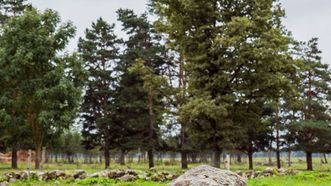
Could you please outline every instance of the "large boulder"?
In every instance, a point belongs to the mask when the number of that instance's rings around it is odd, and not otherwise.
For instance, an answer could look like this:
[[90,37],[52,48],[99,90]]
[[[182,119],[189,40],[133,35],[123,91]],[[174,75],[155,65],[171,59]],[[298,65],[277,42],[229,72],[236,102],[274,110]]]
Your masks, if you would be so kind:
[[171,182],[168,186],[247,186],[246,180],[237,174],[230,171],[218,169],[210,166],[204,165],[202,166],[196,167],[188,171],[187,172]]

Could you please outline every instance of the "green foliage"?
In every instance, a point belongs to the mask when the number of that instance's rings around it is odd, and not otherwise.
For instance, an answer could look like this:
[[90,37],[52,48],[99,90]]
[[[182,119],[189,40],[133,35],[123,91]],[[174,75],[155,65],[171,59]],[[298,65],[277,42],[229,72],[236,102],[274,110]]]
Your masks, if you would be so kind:
[[296,146],[297,150],[302,150],[306,152],[328,152],[330,151],[331,141],[331,129],[328,122],[318,121],[306,120],[308,121],[304,121],[293,123],[289,125],[289,129],[290,131],[294,136],[296,140],[297,144]]
[[118,120],[127,135],[126,140],[121,141],[124,145],[124,149],[141,148],[156,148],[159,144],[159,126],[162,120],[162,115],[164,110],[163,97],[165,94],[166,82],[163,76],[165,72],[165,66],[167,62],[165,47],[161,43],[161,35],[156,32],[153,26],[147,19],[147,14],[137,15],[131,10],[121,9],[117,11],[118,15],[118,19],[122,24],[123,29],[129,37],[125,44],[125,49],[118,67],[120,74],[117,90],[118,95],[115,101],[117,109]]
[[[60,17],[53,10],[47,10],[41,13],[34,9],[29,10],[21,16],[12,18],[4,25],[1,38],[0,63],[1,68],[4,75],[3,79],[3,83],[7,84],[9,93],[1,94],[3,100],[19,108],[14,110],[32,132],[32,137],[37,153],[39,153],[41,148],[50,136],[61,133],[63,129],[69,128],[72,121],[75,118],[81,95],[81,79],[80,75],[84,72],[81,67],[78,58],[73,55],[59,56],[57,53],[63,51],[70,38],[74,37],[75,29],[70,22],[60,25]],[[12,115],[13,110],[9,106],[5,106],[5,113]]]
[[16,16],[20,16],[26,8],[30,7],[32,6],[28,4],[27,5],[26,0],[1,0],[0,3],[0,24],[4,24],[10,17]]
[[157,97],[163,92],[167,92],[163,89],[165,89],[168,87],[167,82],[167,80],[162,76],[156,74],[152,68],[147,66],[144,61],[137,59],[137,62],[130,67],[129,70],[130,73],[139,74],[139,75],[143,82],[143,87],[146,91],[150,95],[153,97]]
[[[281,97],[286,93],[292,95],[296,95],[296,87],[291,84],[293,80],[289,77],[296,73],[295,62],[287,51],[290,40],[283,28],[281,22],[284,12],[276,1],[271,0],[249,1],[212,1],[208,2],[200,0],[190,2],[182,1],[153,0],[152,5],[159,18],[156,24],[159,30],[168,35],[171,47],[175,48],[183,54],[187,63],[186,67],[188,74],[188,93],[192,97],[186,105],[181,108],[182,118],[192,117],[186,121],[193,123],[190,128],[199,128],[197,136],[201,136],[200,141],[214,136],[213,143],[207,142],[208,145],[218,148],[227,143],[232,148],[236,145],[249,147],[249,144],[261,144],[252,148],[261,149],[268,144],[267,136],[263,134],[269,131],[268,126],[263,121],[264,115],[264,104]],[[242,142],[232,137],[243,136],[247,141]],[[247,117],[238,121],[237,117]],[[261,130],[251,130],[256,128]]]
[[92,28],[85,31],[85,38],[80,38],[78,46],[80,55],[81,55],[84,61],[84,65],[88,72],[88,77],[84,86],[85,92],[84,100],[81,111],[82,113],[82,118],[83,128],[82,132],[84,139],[83,143],[84,143],[86,149],[90,149],[95,148],[98,144],[108,149],[110,145],[116,145],[109,142],[117,140],[111,134],[119,133],[119,129],[114,120],[114,103],[116,79],[114,69],[117,65],[119,58],[119,46],[121,42],[114,33],[114,25],[110,25],[100,17],[96,22],[92,23]]
[[[301,95],[297,102],[301,107],[291,104],[290,105],[289,109],[292,113],[292,119],[290,124],[288,127],[289,132],[287,136],[294,144],[294,148],[305,151],[308,155],[314,152],[330,152],[330,142],[331,136],[329,135],[331,131],[329,124],[328,124],[331,118],[329,110],[329,106],[327,102],[330,100],[331,87],[329,83],[331,79],[331,76],[328,65],[321,62],[320,51],[318,48],[318,38],[314,38],[306,43],[300,43],[297,47],[298,54],[297,58],[303,63],[299,75],[302,81],[301,86],[298,87]],[[308,169],[312,169],[312,163],[307,160]]]

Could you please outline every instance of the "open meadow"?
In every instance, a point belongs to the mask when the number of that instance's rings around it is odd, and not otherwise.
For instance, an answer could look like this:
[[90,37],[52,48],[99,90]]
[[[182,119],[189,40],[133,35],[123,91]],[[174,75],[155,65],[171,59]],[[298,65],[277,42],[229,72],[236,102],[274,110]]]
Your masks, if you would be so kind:
[[[331,164],[320,164],[320,158],[313,158],[314,171],[306,171],[306,163],[301,161],[302,158],[293,158],[293,165],[289,168],[284,162],[283,169],[291,169],[299,171],[295,175],[287,176],[281,176],[263,177],[248,179],[248,185],[251,186],[331,186]],[[100,178],[87,178],[82,180],[64,180],[40,181],[36,180],[11,182],[10,185],[28,185],[32,186],[61,185],[87,185],[104,186],[108,185],[121,186],[165,186],[170,181],[147,181],[142,178],[132,182],[125,182],[114,179]],[[44,171],[57,170],[62,170],[68,173],[72,173],[78,170],[84,170],[89,174],[104,171],[103,164],[79,164],[81,163],[71,164],[59,163],[57,164],[53,163],[44,165]],[[125,165],[121,165],[111,162],[110,170],[127,170],[129,169],[137,171],[139,173],[150,172],[147,163],[130,163]],[[180,169],[180,162],[176,161],[174,165],[169,165],[169,163],[165,163],[157,162],[155,169],[151,172],[167,172],[176,175],[184,174],[184,171]],[[10,163],[0,163],[0,180],[3,179],[4,174],[15,170],[10,169]],[[267,160],[264,158],[255,158],[255,171],[262,171],[266,169],[266,166],[261,165]],[[241,164],[231,164],[231,170],[235,172],[242,171],[248,171],[246,162]],[[26,164],[21,163],[17,171],[26,170]],[[190,164],[189,167],[190,168],[200,165],[198,164]]]

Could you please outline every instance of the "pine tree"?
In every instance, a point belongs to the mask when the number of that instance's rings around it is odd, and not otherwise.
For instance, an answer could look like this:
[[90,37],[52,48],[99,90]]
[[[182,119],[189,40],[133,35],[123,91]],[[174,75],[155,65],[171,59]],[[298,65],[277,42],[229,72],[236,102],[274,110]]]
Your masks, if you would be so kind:
[[327,123],[330,121],[329,107],[327,103],[330,99],[330,95],[331,88],[329,84],[331,77],[328,65],[321,62],[321,58],[320,56],[321,52],[318,48],[318,38],[313,38],[307,43],[301,43],[301,59],[303,63],[300,74],[302,79],[302,83],[300,89],[303,106],[300,110],[293,110],[300,116],[300,120],[293,121],[289,128],[297,144],[297,148],[306,152],[307,170],[313,170],[312,157],[312,153],[317,152],[322,152],[328,149],[325,145],[330,144],[330,129]]
[[[289,40],[281,24],[281,19],[284,14],[280,6],[274,0],[262,1],[242,1],[216,0],[207,2],[198,0],[190,2],[177,0],[177,1],[156,0],[152,2],[159,17],[158,24],[160,29],[168,35],[169,40],[179,44],[187,61],[189,94],[192,98],[183,108],[183,118],[191,123],[192,132],[200,134],[201,140],[206,140],[210,148],[215,151],[214,166],[219,167],[219,155],[221,151],[234,145],[232,138],[236,136],[233,131],[239,132],[238,136],[247,130],[243,127],[234,123],[231,116],[236,102],[243,106],[247,103],[253,103],[248,108],[262,105],[275,99],[279,99],[285,91],[291,94],[295,92],[292,86],[288,86],[291,81],[288,76],[296,71],[288,51]],[[243,126],[250,128],[258,128],[252,124],[261,125],[262,116],[260,111],[254,115],[255,122]],[[254,104],[262,100],[264,104]],[[252,145],[252,140],[247,143]]]
[[[119,91],[119,96],[118,103],[118,107],[120,112],[119,117],[122,118],[121,122],[126,125],[127,130],[131,128],[130,135],[132,139],[136,139],[131,146],[140,147],[144,147],[148,153],[149,167],[154,167],[154,150],[159,144],[159,125],[162,119],[162,113],[164,109],[162,101],[162,95],[155,96],[150,93],[152,89],[148,89],[146,85],[151,79],[148,80],[143,78],[142,74],[135,72],[129,72],[129,68],[136,64],[137,60],[144,61],[144,66],[152,71],[153,76],[157,77],[165,73],[164,66],[167,62],[166,58],[165,49],[161,44],[161,35],[157,34],[153,26],[147,19],[147,14],[137,15],[131,10],[123,9],[117,10],[118,18],[122,23],[123,29],[130,38],[125,42],[126,47],[119,66],[119,70],[121,74],[118,91]],[[133,121],[130,116],[136,116]]]
[[101,145],[103,149],[105,157],[105,168],[109,168],[110,162],[110,150],[114,136],[110,134],[118,132],[119,131],[114,130],[114,109],[113,104],[116,80],[114,68],[117,64],[119,59],[119,46],[121,42],[114,33],[114,25],[110,25],[101,18],[94,23],[92,23],[92,28],[85,31],[85,38],[79,38],[79,51],[85,63],[85,68],[88,70],[89,76],[85,86],[86,92],[82,108],[83,128],[83,136],[85,140],[86,146],[92,145],[96,143]]
[[248,155],[249,170],[253,170],[253,155],[255,152],[264,151],[269,147],[269,143],[272,139],[272,133],[273,131],[270,126],[270,122],[267,118],[271,115],[273,110],[262,100],[255,101],[251,100],[246,102],[238,102],[233,106],[234,110],[231,112],[233,117],[233,122],[240,127],[241,133],[235,140],[236,145],[236,149]]

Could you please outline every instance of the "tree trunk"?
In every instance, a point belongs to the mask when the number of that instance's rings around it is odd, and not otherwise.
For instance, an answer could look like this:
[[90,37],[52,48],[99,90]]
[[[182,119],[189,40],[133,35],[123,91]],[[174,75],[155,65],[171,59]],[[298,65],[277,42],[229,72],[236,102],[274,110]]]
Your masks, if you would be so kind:
[[280,152],[280,124],[279,111],[279,107],[277,102],[276,117],[276,152],[277,164],[277,168],[280,169],[281,167]]
[[125,151],[123,150],[121,150],[120,155],[120,165],[125,165]]
[[15,145],[17,144],[13,145],[12,149],[12,153],[11,166],[12,169],[17,169],[18,168],[17,163],[17,145]]
[[312,152],[306,152],[306,156],[307,168],[308,171],[312,171],[313,170],[312,157]]
[[154,163],[153,150],[151,149],[149,150],[148,151],[148,158],[149,168],[153,168],[154,167]]
[[92,153],[89,153],[89,164],[92,164],[93,163],[92,159],[93,157]]
[[325,164],[328,164],[328,161],[325,153],[323,153],[324,160]]
[[182,123],[181,134],[181,168],[184,169],[188,169],[187,153],[186,146],[186,136],[185,127]]
[[288,166],[291,167],[291,150],[289,150],[288,153]]
[[276,152],[277,164],[277,168],[280,169],[281,168],[281,164],[280,155],[279,147],[278,145]]
[[206,153],[204,152],[200,152],[200,161],[198,162],[203,163],[208,163],[208,159]]
[[247,152],[248,153],[249,165],[249,170],[253,170],[253,154],[254,152],[253,145],[252,141],[249,141],[249,144]]
[[253,170],[254,166],[253,165],[253,153],[249,152],[251,153],[248,153],[249,163],[249,170]]
[[181,168],[184,169],[188,169],[187,155],[187,151],[185,150],[184,149],[181,153]]
[[154,141],[154,135],[155,117],[153,107],[153,97],[150,95],[148,95],[148,105],[150,121],[149,126],[149,139],[150,143],[149,145],[148,154],[149,168],[155,167],[154,166],[153,148],[155,144]]
[[215,150],[213,154],[213,161],[212,166],[216,168],[220,168],[221,156],[221,151],[219,150]]
[[237,163],[240,163],[238,164],[242,163],[242,158],[241,154],[237,154]]
[[108,143],[106,143],[104,148],[104,152],[105,164],[105,169],[108,169],[110,166],[110,153]]
[[272,148],[271,141],[269,146],[268,153],[268,165],[272,165],[273,164],[272,159]]
[[324,160],[323,155],[321,152],[320,155],[321,164],[324,164]]
[[55,163],[58,163],[58,153],[55,153]]
[[36,145],[36,149],[35,160],[35,169],[40,169],[41,155],[41,145]]
[[190,153],[191,161],[193,163],[198,163],[197,159],[198,155],[199,154],[195,152],[191,152],[193,153]]
[[[185,100],[186,92],[186,87],[184,63],[184,58],[182,52],[180,52],[179,67],[179,87],[182,93],[181,95],[180,93],[179,103],[179,107],[183,105]],[[187,135],[186,130],[186,125],[183,123],[181,123],[181,168],[184,169],[188,169],[188,160],[186,144]]]

